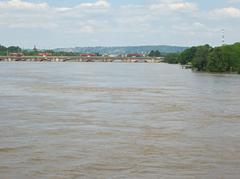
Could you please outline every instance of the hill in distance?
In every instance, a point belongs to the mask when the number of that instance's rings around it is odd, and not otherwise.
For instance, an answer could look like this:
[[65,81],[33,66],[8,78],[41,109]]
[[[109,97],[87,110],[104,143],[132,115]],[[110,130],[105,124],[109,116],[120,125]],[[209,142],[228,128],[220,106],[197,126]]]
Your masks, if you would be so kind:
[[155,50],[159,50],[162,53],[175,53],[182,52],[188,48],[188,47],[173,46],[161,45],[157,45],[153,46],[136,46],[110,47],[84,47],[66,48],[60,48],[53,50],[57,52],[63,51],[66,52],[86,53],[93,53],[108,54],[112,54],[117,55],[121,54],[140,53],[144,53],[142,54],[148,53],[152,50],[157,51]]

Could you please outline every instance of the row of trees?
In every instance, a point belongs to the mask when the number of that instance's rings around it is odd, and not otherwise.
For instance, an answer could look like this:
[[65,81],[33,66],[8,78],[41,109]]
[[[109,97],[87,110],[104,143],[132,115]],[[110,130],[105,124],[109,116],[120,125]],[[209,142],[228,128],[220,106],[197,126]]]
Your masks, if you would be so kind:
[[9,53],[20,52],[22,51],[20,47],[14,46],[7,47],[0,45],[0,56],[5,56]]
[[[78,56],[82,53],[70,52],[60,52],[62,51],[57,52],[52,50],[35,50],[37,49],[31,50],[24,50],[17,46],[13,46],[7,47],[0,45],[0,56],[5,56],[11,53],[21,53],[27,56],[36,56],[40,53],[45,53],[52,54],[54,56]],[[154,51],[153,49],[148,55],[150,57],[160,57],[161,55],[160,51],[158,50]],[[101,54],[99,53],[94,53],[98,56],[101,56]]]
[[161,52],[158,50],[154,51],[153,49],[148,55],[150,57],[161,57]]
[[[6,56],[10,54],[11,53],[21,53],[25,55],[26,56],[36,56],[40,53],[45,53],[52,54],[54,56],[78,56],[82,53],[68,52],[58,52],[51,50],[24,50],[17,46],[13,46],[7,47],[0,45],[0,56]],[[99,55],[101,54],[97,54],[95,55]]]
[[232,45],[225,45],[220,47],[216,47],[214,48],[208,45],[207,45],[192,47],[186,50],[179,54],[167,54],[165,60],[169,63],[179,63],[183,65],[190,64],[191,64],[194,69],[198,71],[219,72],[236,72],[240,73],[240,43],[236,43]]

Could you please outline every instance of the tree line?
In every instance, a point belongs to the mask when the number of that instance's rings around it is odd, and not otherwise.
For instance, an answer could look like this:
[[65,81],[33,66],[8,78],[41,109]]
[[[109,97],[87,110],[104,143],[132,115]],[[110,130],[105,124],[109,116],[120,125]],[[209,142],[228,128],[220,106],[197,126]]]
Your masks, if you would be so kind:
[[22,49],[20,47],[14,46],[7,47],[0,45],[0,56],[5,56],[9,54],[7,53],[17,53],[22,51]]
[[167,54],[165,57],[165,61],[168,63],[179,63],[182,65],[191,65],[193,69],[198,71],[215,72],[236,72],[240,73],[240,43],[236,43],[232,45],[225,45],[218,47],[214,48],[208,45],[199,46],[195,46],[187,49],[181,53],[177,54]]
[[78,56],[82,53],[68,52],[58,52],[51,50],[36,50],[38,49],[33,50],[29,50],[21,49],[21,48],[17,46],[13,46],[7,47],[0,45],[0,56],[6,56],[12,53],[20,53],[26,56],[38,56],[39,53],[46,53],[50,54],[54,56]]
[[[21,49],[21,48],[17,46],[13,46],[7,47],[0,45],[0,56],[6,56],[12,53],[21,53],[26,56],[36,56],[40,53],[46,53],[50,54],[54,56],[78,56],[82,53],[78,52],[66,52],[62,51],[46,50],[39,50],[35,49],[31,50],[27,50]],[[158,50],[153,50],[146,54],[150,57],[160,57],[162,55],[160,51]],[[103,56],[99,53],[93,53],[96,54],[98,56]]]

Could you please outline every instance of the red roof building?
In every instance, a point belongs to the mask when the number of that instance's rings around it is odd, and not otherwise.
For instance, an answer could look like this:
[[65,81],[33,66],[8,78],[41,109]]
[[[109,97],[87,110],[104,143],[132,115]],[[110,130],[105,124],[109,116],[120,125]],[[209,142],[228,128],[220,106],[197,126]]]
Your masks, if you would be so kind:
[[81,57],[94,57],[98,55],[95,54],[80,54]]
[[39,53],[38,56],[44,57],[51,56],[53,55],[50,53]]

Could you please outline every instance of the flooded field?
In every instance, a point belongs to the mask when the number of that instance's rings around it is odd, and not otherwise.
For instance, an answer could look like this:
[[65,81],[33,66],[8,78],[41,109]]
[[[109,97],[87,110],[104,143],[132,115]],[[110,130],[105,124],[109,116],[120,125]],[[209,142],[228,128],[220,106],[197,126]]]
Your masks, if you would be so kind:
[[179,65],[157,64],[72,63],[39,63],[15,62],[9,63],[1,62],[0,68],[0,178],[7,179],[17,178],[21,179],[36,178],[59,179],[72,178],[95,178],[100,179],[137,178],[192,179],[240,179],[240,75],[194,73],[188,70],[183,70]]

